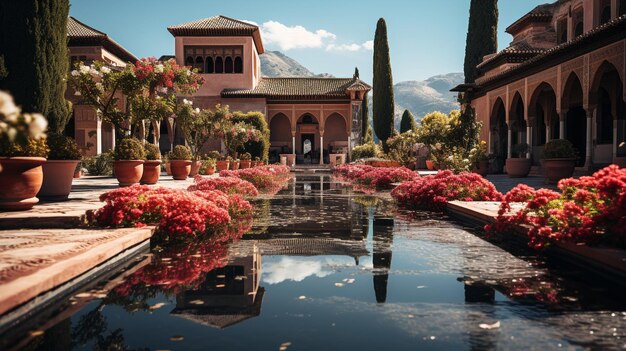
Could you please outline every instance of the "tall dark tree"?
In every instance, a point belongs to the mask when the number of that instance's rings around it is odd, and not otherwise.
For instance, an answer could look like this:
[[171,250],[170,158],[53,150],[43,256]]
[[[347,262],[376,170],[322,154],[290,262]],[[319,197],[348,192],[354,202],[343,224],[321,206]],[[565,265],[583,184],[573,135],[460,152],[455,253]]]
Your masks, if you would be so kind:
[[387,152],[388,148],[386,144],[387,139],[393,135],[394,131],[394,100],[393,83],[388,42],[387,37],[387,27],[384,19],[380,18],[377,24],[374,41],[373,74],[373,119],[374,131],[379,139],[382,143],[384,151]]
[[355,67],[354,77],[355,79],[359,79],[360,77],[360,75],[358,67]]
[[8,91],[13,95],[16,102],[26,112],[39,112],[48,118],[50,132],[62,132],[70,117],[69,104],[64,98],[68,69],[67,34],[67,23],[69,12],[69,0],[28,0],[10,1],[0,1],[0,66],[0,89]]
[[485,55],[492,54],[497,51],[497,35],[498,11],[497,0],[471,0],[469,22],[466,43],[466,50],[464,66],[465,83],[474,83],[477,74],[476,67],[482,60]]
[[412,113],[407,109],[403,113],[400,125],[400,133],[405,133],[405,132],[413,130],[413,131],[417,129],[417,125],[415,121],[415,119]]

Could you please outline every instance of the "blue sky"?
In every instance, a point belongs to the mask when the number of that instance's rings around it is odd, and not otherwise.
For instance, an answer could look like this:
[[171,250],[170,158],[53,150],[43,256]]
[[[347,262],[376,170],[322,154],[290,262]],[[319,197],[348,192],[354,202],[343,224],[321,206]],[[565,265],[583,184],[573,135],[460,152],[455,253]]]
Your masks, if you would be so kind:
[[[357,2],[329,0],[306,1],[298,0],[230,0],[220,1],[198,0],[109,0],[105,1],[85,0],[71,0],[70,14],[89,25],[106,33],[139,57],[173,54],[175,41],[166,28],[171,25],[220,14],[257,23],[262,28],[266,50],[279,50],[298,61],[315,73],[330,73],[336,76],[351,76],[355,66],[359,67],[363,79],[371,83],[372,69],[372,55],[371,46],[378,18],[384,17],[387,23],[394,81],[422,80],[434,75],[462,71],[470,0],[362,0]],[[540,0],[500,0],[499,49],[506,47],[512,38],[503,31],[507,26],[537,5],[547,2]]]

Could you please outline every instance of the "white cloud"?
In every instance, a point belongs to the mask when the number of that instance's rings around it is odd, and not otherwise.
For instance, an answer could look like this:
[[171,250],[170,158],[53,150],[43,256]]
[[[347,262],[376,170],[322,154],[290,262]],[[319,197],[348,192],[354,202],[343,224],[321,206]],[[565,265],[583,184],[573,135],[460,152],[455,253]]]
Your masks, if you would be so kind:
[[286,50],[302,48],[319,48],[324,46],[326,42],[337,38],[334,34],[322,29],[312,32],[299,25],[290,27],[275,21],[267,21],[261,27],[262,34],[264,41],[268,44],[275,44],[282,50]]
[[317,261],[302,259],[296,260],[288,257],[284,257],[278,262],[265,263],[263,269],[263,281],[268,284],[277,284],[287,280],[299,282],[310,276],[324,277],[332,273],[329,271],[324,271],[321,262]]
[[362,44],[363,48],[367,50],[373,50],[373,42],[374,44],[373,40],[369,40]]
[[350,44],[332,44],[327,45],[326,50],[329,51],[347,51],[354,52],[362,50],[366,50],[370,51],[373,50],[373,41],[369,40],[371,41],[367,41],[362,44],[358,44],[354,43]]

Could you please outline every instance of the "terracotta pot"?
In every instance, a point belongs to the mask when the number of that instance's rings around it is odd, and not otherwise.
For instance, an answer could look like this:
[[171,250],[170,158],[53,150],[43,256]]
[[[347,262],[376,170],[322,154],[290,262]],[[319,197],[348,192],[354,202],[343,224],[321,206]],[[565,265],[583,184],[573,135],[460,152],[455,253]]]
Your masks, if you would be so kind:
[[199,174],[199,171],[202,164],[202,161],[201,161],[195,160],[197,161],[192,161],[191,166],[191,171],[190,169],[189,177],[193,177]]
[[545,173],[546,182],[554,184],[555,183],[562,179],[572,177],[574,172],[577,159],[544,159]]
[[192,161],[190,160],[170,160],[171,166],[172,175],[174,180],[186,180],[189,175],[191,171],[191,167]]
[[241,169],[246,169],[251,167],[252,161],[250,160],[240,160],[239,167]]
[[169,176],[171,176],[172,175],[171,170],[171,165],[169,161],[167,162],[166,162],[165,166],[166,170],[166,174]]
[[238,161],[233,161],[231,164],[232,171],[233,170],[238,170],[240,165],[240,162]]
[[77,164],[81,161],[78,160],[49,160],[42,165],[44,178],[42,186],[37,196],[41,199],[55,201],[62,201],[67,200],[71,191],[72,183]]
[[474,164],[473,172],[479,174],[484,177],[488,174],[489,164],[490,163],[486,160],[482,160],[477,162]]
[[227,160],[221,160],[216,162],[216,167],[218,172],[224,170],[228,170],[229,168],[230,162]]
[[0,185],[0,210],[7,211],[19,211],[32,209],[31,208],[40,201],[36,196],[42,186],[43,180],[43,172],[42,165],[46,162],[46,158],[36,157],[14,157],[10,158],[0,158]]
[[145,160],[143,167],[143,173],[140,182],[142,184],[152,185],[157,183],[160,177],[161,169],[161,160]]
[[73,178],[78,179],[82,177],[82,170],[76,170],[74,173]]
[[518,178],[527,177],[531,169],[532,164],[531,159],[523,158],[508,158],[505,162],[506,171],[508,176],[511,178]]
[[142,177],[143,173],[143,168],[144,160],[116,160],[114,164],[114,173],[121,187],[129,186],[135,184],[139,183]]
[[426,160],[426,165],[428,170],[433,170],[435,169],[435,165],[434,161],[430,160]]
[[207,167],[205,171],[206,175],[213,175],[215,172],[215,166],[210,166],[208,167]]

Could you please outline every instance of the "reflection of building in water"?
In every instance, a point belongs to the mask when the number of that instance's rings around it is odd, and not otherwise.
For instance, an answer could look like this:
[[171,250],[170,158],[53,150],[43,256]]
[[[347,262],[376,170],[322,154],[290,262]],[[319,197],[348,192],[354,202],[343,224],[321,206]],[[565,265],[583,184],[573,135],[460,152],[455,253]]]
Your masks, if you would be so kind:
[[382,303],[386,302],[387,296],[387,290],[389,271],[391,266],[392,256],[393,230],[394,224],[393,218],[387,218],[375,217],[373,221],[373,283],[377,302]]
[[259,249],[254,242],[250,242],[249,248],[243,252],[229,252],[230,260],[226,266],[207,273],[205,281],[195,290],[188,290],[178,294],[176,298],[177,302],[176,307],[171,313],[192,321],[221,329],[260,315],[264,289],[259,286],[261,273],[261,257]]

